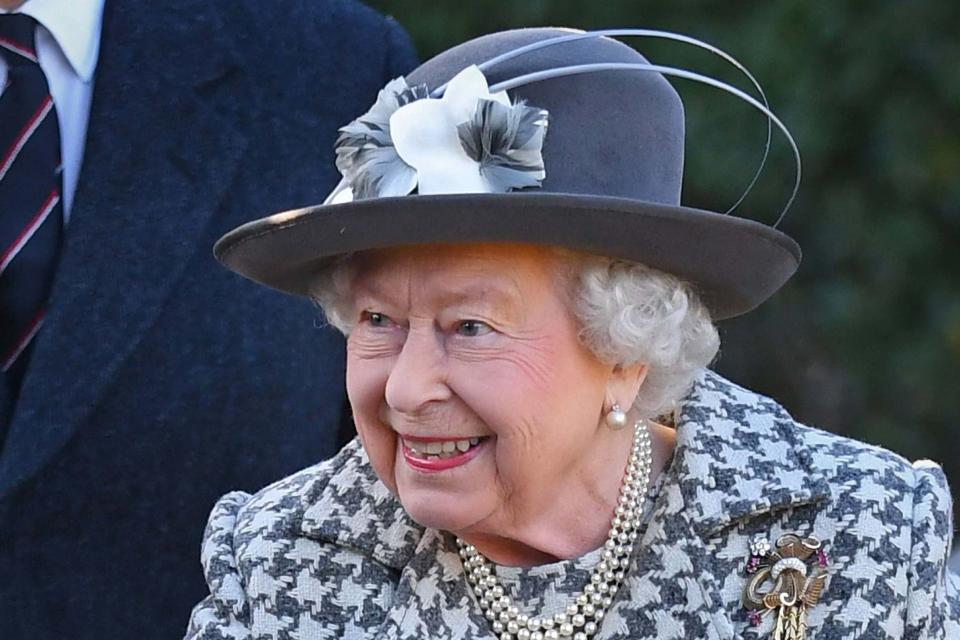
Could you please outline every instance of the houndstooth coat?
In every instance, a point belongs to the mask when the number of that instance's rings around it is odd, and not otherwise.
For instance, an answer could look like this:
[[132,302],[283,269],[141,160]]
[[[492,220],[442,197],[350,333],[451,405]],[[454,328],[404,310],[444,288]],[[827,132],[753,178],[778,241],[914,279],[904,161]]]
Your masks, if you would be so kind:
[[[960,639],[960,577],[945,570],[952,532],[951,498],[941,468],[928,460],[912,464],[888,451],[798,424],[778,404],[705,371],[680,409],[675,455],[664,475],[624,584],[595,637],[602,639],[712,640],[773,638],[774,615],[754,627],[741,603],[750,542],[758,533],[773,539],[786,532],[822,539],[829,557],[829,577],[822,598],[807,612],[808,640]],[[496,640],[464,580],[462,565],[446,534],[417,526],[377,479],[356,440],[335,458],[287,478],[252,496],[236,492],[223,497],[213,509],[202,546],[202,561],[211,594],[193,610],[186,638],[256,640],[343,638],[358,639],[428,638]]]

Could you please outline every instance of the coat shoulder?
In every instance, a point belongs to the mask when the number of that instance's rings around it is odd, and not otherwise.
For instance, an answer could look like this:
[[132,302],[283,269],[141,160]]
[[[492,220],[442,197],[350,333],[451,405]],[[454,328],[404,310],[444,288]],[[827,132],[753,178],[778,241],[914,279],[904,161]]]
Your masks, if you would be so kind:
[[[714,524],[738,524],[725,530],[725,546],[738,549],[731,555],[742,558],[751,539],[790,532],[814,535],[823,541],[829,558],[827,591],[820,606],[813,608],[808,623],[826,637],[845,637],[852,624],[872,638],[953,638],[960,632],[960,594],[956,579],[946,570],[953,534],[952,499],[941,467],[929,459],[912,462],[890,450],[799,423],[779,403],[708,372],[698,384],[690,398],[690,415],[705,432],[694,436],[692,459],[715,477],[709,477],[692,466],[690,486],[686,494],[692,503],[706,504],[712,533],[720,530]],[[732,580],[727,596],[738,607],[742,586]],[[871,607],[880,607],[887,615],[887,628],[872,618]],[[841,616],[827,616],[829,609],[852,612]]]
[[[930,460],[911,461],[903,456],[880,446],[861,441],[799,422],[777,401],[710,373],[705,382],[723,399],[719,401],[724,411],[734,416],[739,424],[746,426],[743,437],[756,437],[757,442],[786,440],[803,464],[810,472],[825,476],[835,489],[849,484],[855,478],[869,476],[889,490],[896,489],[912,494],[918,484],[930,482],[926,478],[944,478],[939,464]],[[934,482],[946,486],[945,480]]]
[[[372,80],[378,90],[388,78],[408,72],[416,62],[413,46],[407,33],[396,21],[355,0],[330,0],[323,2],[299,0],[279,4],[265,16],[263,2],[220,0],[217,4],[223,28],[235,35],[245,63],[272,76],[296,82],[315,81],[339,77],[345,81]],[[260,81],[268,81],[268,77],[259,76]]]
[[[187,635],[191,640],[224,639],[251,640],[263,626],[297,629],[300,623],[286,616],[291,609],[307,613],[311,624],[330,630],[330,637],[343,637],[347,625],[381,625],[387,610],[375,603],[390,602],[398,577],[398,568],[407,562],[421,532],[402,515],[402,509],[376,477],[356,439],[332,459],[303,470],[270,485],[252,495],[235,491],[222,497],[211,512],[202,547],[202,562],[210,594],[193,609]],[[313,610],[318,598],[331,593],[349,594],[342,599],[325,600],[322,612]],[[361,596],[372,603],[358,610],[354,601]]]
[[339,24],[350,29],[381,31],[389,24],[397,24],[393,18],[382,14],[358,0],[327,0],[320,2],[313,0],[292,0],[266,9],[266,5],[260,0],[217,0],[213,3],[226,21],[230,21],[232,26],[243,24],[253,25],[266,37],[275,34],[287,33],[292,24],[316,28],[328,25]]
[[349,444],[336,457],[299,471],[267,486],[253,494],[237,491],[222,496],[211,510],[205,530],[201,550],[201,560],[205,577],[212,596],[219,602],[236,608],[235,615],[242,618],[246,601],[241,576],[246,573],[244,565],[262,562],[269,544],[292,539],[298,536],[303,516],[312,499],[323,491],[329,481],[354,453]]

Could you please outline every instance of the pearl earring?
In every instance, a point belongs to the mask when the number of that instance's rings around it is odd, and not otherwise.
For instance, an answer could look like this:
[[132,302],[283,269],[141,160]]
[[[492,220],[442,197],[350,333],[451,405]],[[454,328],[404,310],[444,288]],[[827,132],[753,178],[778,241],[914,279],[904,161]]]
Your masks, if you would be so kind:
[[609,427],[614,430],[621,430],[627,423],[627,416],[618,403],[614,403],[610,411],[606,414],[605,419],[606,422]]

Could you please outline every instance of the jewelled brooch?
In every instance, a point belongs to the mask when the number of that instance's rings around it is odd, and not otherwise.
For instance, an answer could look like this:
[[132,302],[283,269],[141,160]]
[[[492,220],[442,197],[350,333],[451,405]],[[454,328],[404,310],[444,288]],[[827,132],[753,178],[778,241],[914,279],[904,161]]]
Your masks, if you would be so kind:
[[791,533],[778,538],[773,546],[762,536],[755,537],[750,546],[751,555],[746,566],[746,572],[751,576],[746,585],[742,598],[744,606],[749,610],[748,618],[753,625],[759,625],[767,614],[777,615],[773,640],[806,640],[806,609],[815,605],[823,592],[827,575],[828,559],[821,541],[815,537],[800,537]]

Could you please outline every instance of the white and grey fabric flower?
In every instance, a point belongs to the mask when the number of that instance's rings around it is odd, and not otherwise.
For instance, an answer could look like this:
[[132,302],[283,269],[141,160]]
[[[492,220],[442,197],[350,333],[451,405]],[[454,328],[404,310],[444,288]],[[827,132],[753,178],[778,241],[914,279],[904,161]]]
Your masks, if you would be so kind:
[[343,128],[337,143],[337,165],[345,179],[326,201],[335,203],[370,198],[405,195],[417,190],[418,194],[493,193],[539,186],[546,174],[541,153],[548,122],[548,111],[521,103],[512,103],[505,92],[490,93],[485,75],[473,64],[459,73],[449,82],[443,96],[437,99],[427,97],[426,86],[408,87],[403,77],[392,81],[380,92],[377,102],[369,112]]
[[504,192],[514,189],[539,186],[545,177],[545,172],[541,150],[546,131],[548,114],[545,110],[527,106],[523,101],[508,107],[492,100],[481,100],[472,119],[458,126],[461,145],[469,157],[480,164],[480,173],[495,192]]
[[391,139],[390,118],[397,109],[413,101],[425,98],[429,95],[426,85],[408,86],[404,78],[400,77],[389,82],[379,93],[376,102],[367,113],[340,129],[340,135],[336,143],[336,166],[350,185],[353,199],[406,195],[416,187],[416,172],[399,157]]

